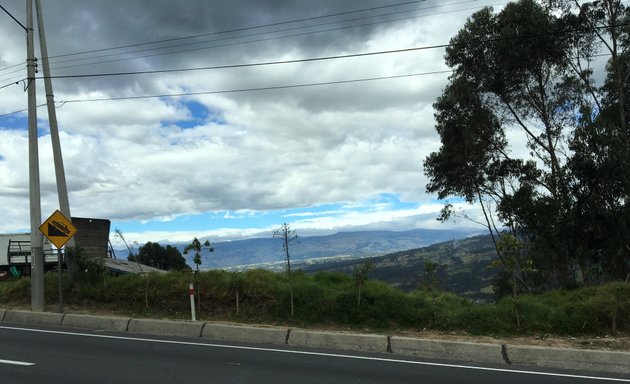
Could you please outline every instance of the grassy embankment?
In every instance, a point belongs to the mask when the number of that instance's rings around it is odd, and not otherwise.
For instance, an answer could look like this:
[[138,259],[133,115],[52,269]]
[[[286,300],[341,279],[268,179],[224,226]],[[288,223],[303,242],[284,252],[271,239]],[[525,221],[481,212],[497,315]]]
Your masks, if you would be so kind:
[[[352,277],[338,273],[293,274],[293,286],[295,299],[295,316],[290,318],[289,282],[286,274],[257,270],[239,273],[216,271],[208,271],[197,274],[174,272],[150,275],[145,278],[133,275],[115,277],[106,276],[90,281],[83,279],[72,282],[63,280],[65,305],[99,312],[146,317],[185,319],[190,317],[188,285],[192,278],[199,292],[198,318],[202,320],[223,320],[304,326],[327,326],[338,328],[385,330],[424,330],[466,332],[471,334],[497,336],[542,335],[548,334],[561,336],[606,335],[617,332],[626,333],[630,331],[630,284],[616,283],[574,290],[522,295],[515,299],[505,298],[492,305],[475,304],[452,294],[426,289],[405,293],[379,281],[369,279],[363,288],[360,307],[357,300],[357,288]],[[30,279],[24,278],[16,281],[0,283],[0,307],[22,306],[30,303]],[[57,274],[51,273],[45,277],[46,302],[51,305],[58,301]]]

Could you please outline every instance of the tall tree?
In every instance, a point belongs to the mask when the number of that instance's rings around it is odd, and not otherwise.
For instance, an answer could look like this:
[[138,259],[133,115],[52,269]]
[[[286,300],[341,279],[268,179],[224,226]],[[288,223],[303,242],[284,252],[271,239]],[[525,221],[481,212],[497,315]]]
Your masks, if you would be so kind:
[[[439,197],[458,196],[481,207],[485,223],[497,245],[505,229],[522,244],[507,257],[502,254],[506,247],[496,247],[500,264],[525,288],[531,286],[572,286],[577,280],[574,269],[604,261],[592,252],[593,238],[602,228],[586,228],[581,220],[601,216],[607,206],[618,205],[613,211],[618,217],[629,218],[625,211],[630,189],[627,156],[615,147],[623,148],[628,133],[624,107],[627,80],[621,48],[629,41],[622,22],[628,13],[619,1],[609,0],[573,6],[572,1],[547,1],[521,0],[509,4],[497,14],[490,7],[476,12],[452,40],[444,59],[454,71],[442,95],[434,105],[437,130],[442,142],[441,148],[427,157],[424,163],[429,180],[427,191],[437,193]],[[607,69],[609,75],[605,87],[596,87],[591,66],[600,45],[606,46],[612,57]],[[620,159],[623,163],[620,175],[610,170],[599,175],[617,176],[614,181],[605,182],[596,172]],[[598,185],[608,186],[605,203],[593,200]],[[626,240],[628,235],[626,219],[618,220]],[[614,245],[618,253],[627,254],[626,243]],[[442,218],[447,220],[452,213],[448,205],[443,212]],[[627,263],[628,256],[621,256],[615,265]],[[596,227],[610,218],[608,214],[607,219],[591,220]],[[526,147],[517,146],[521,137],[525,139]],[[617,116],[616,120],[605,115]]]
[[273,237],[278,237],[282,239],[283,243],[283,250],[286,258],[287,268],[287,272],[290,290],[290,305],[291,317],[295,316],[294,315],[294,305],[293,284],[291,272],[291,265],[290,258],[289,245],[298,238],[296,231],[291,229],[289,224],[284,223],[281,227],[273,232]]
[[207,239],[203,244],[195,237],[191,243],[185,247],[183,253],[187,254],[192,251],[194,251],[194,257],[193,261],[196,266],[196,272],[199,272],[199,268],[202,263],[202,257],[201,259],[203,249],[205,249],[209,252],[214,252],[214,249],[209,241]]

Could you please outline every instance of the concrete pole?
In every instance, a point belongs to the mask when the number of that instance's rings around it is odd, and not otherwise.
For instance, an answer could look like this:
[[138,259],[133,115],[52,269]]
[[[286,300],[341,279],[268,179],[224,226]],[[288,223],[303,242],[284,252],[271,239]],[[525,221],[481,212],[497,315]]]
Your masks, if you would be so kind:
[[32,0],[26,0],[27,32],[27,76],[28,98],[28,126],[29,148],[29,186],[31,241],[31,306],[33,311],[41,312],[45,310],[44,287],[44,277],[43,236],[39,230],[41,219],[40,184],[39,171],[38,138],[35,73],[36,62],[34,53],[33,28],[33,5]]
[[[41,63],[43,68],[45,89],[52,145],[58,196],[60,210],[67,219],[71,221],[71,215],[66,181],[63,160],[58,128],[54,98],[48,55],[45,33],[43,15],[41,4],[41,0],[35,0],[41,55]],[[72,238],[66,243],[66,247],[74,247],[74,238]]]

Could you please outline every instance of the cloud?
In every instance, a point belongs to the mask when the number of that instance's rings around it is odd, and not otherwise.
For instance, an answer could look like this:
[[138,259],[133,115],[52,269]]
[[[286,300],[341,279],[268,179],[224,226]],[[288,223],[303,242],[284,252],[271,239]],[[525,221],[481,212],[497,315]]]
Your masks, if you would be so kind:
[[[147,75],[53,80],[72,215],[126,221],[164,220],[205,212],[253,212],[314,207],[329,204],[360,204],[384,193],[398,194],[403,201],[426,202],[433,198],[424,191],[423,159],[440,144],[434,131],[432,104],[445,85],[447,73],[377,81],[276,90],[110,101],[62,102],[66,101],[231,90],[443,71],[443,50],[432,49],[405,53],[246,68]],[[205,1],[96,1],[60,0],[44,3],[49,51],[52,56],[88,50],[92,53],[51,58],[54,75],[194,67],[296,59],[443,44],[463,25],[467,11],[434,16],[429,15],[458,8],[433,1],[389,10],[428,9],[399,15],[411,17],[423,14],[427,17],[382,23],[385,11],[373,11],[263,28],[242,28],[379,6],[381,1],[325,1],[296,3],[288,0],[238,1],[210,5]],[[0,204],[8,207],[0,231],[22,230],[28,227],[27,143],[24,113],[0,119]],[[428,225],[432,212],[418,211],[389,210],[322,215],[295,222],[301,228],[320,230],[345,227],[360,228],[388,223],[389,227]],[[51,147],[45,110],[40,107],[40,158],[43,213],[56,209],[57,201]],[[0,55],[0,68],[24,61],[24,36],[18,27],[4,21],[0,27],[6,42]],[[26,97],[19,85],[0,90],[0,114],[24,108]],[[238,29],[232,33],[143,45],[137,43]],[[210,45],[225,47],[125,60],[119,59]],[[243,236],[261,229],[225,229],[212,231],[213,236]],[[180,238],[177,230],[145,234],[147,239]],[[260,43],[236,44],[244,39],[215,40],[259,33]],[[361,23],[370,25],[350,27],[342,20],[372,15]],[[268,38],[323,29],[336,30],[278,39]],[[0,69],[0,79],[7,81],[24,73],[8,74]],[[23,20],[24,10],[12,4],[9,10]],[[97,51],[111,46],[130,46],[112,51]],[[292,31],[263,34],[269,31],[299,27]],[[37,84],[41,103],[44,90]]]

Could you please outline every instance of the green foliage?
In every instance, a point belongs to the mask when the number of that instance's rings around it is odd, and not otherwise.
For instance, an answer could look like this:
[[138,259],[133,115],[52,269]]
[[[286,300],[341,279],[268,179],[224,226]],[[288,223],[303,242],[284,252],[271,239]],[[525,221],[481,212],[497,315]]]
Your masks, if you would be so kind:
[[[290,304],[290,291],[287,274],[258,270],[243,272],[209,271],[192,274],[188,272],[171,272],[163,274],[108,276],[100,283],[64,278],[63,283],[65,305],[108,310],[120,314],[151,317],[190,318],[188,283],[193,279],[201,301],[197,317],[203,320],[234,320],[246,322],[288,323],[303,326],[328,324],[335,327],[386,329],[431,330],[501,336],[526,335],[601,335],[630,332],[630,284],[616,283],[567,291],[552,291],[541,294],[521,294],[517,298],[507,297],[492,305],[479,305],[450,293],[419,290],[405,293],[385,283],[375,280],[365,281],[361,307],[356,307],[356,288],[351,277],[337,273],[319,273],[311,276],[300,272],[293,273],[293,288],[297,306],[292,320],[287,320],[286,314]],[[6,305],[22,305],[30,303],[30,279],[24,278],[16,281],[0,283],[0,301]],[[57,301],[57,274],[50,273],[45,276],[46,301]],[[234,283],[237,279],[240,292],[240,312],[235,305]],[[514,314],[515,306],[520,313],[518,324]]]
[[[473,14],[462,29],[451,40],[444,59],[454,73],[434,105],[436,125],[442,146],[424,160],[425,172],[429,179],[426,189],[442,198],[457,196],[481,206],[484,216],[481,223],[499,240],[504,227],[522,243],[518,247],[499,241],[497,251],[500,261],[511,275],[513,296],[518,282],[523,289],[573,288],[578,285],[625,279],[630,273],[630,134],[628,127],[630,119],[630,46],[627,4],[613,0],[579,2],[519,0],[510,3],[497,13],[487,7]],[[606,65],[598,68],[607,75],[604,81],[598,81],[589,65],[602,50],[611,57]],[[512,151],[513,144],[513,130],[518,130],[528,139],[522,147]],[[447,203],[439,220],[449,219],[457,213]]]
[[165,270],[186,270],[191,268],[186,263],[185,259],[177,248],[168,245],[164,247],[157,243],[148,242],[139,248],[137,255],[130,254],[128,257],[128,261],[138,262],[153,267]]
[[190,251],[194,251],[194,257],[193,262],[195,263],[197,273],[199,270],[199,268],[202,263],[202,259],[201,257],[202,253],[202,249],[206,249],[210,252],[214,252],[214,248],[212,247],[210,242],[207,239],[203,244],[195,237],[191,243],[185,247],[183,253],[187,255]]
[[31,282],[30,278],[21,278],[16,281],[12,281],[2,282],[3,286],[2,303],[10,303],[21,304],[30,303],[31,295]]
[[69,259],[70,258],[73,260],[77,268],[73,277],[78,280],[91,282],[102,281],[107,271],[103,259],[99,257],[92,257],[86,253],[85,249],[77,246],[77,247],[67,249]]

